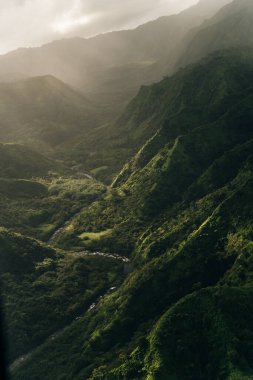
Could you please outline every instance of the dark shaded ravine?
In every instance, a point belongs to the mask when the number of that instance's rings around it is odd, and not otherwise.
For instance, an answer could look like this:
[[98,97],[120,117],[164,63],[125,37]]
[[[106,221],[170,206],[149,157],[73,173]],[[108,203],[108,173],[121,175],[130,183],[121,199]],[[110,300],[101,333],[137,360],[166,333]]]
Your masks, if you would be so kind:
[[55,243],[57,238],[66,227],[71,223],[74,218],[78,217],[81,211],[80,210],[74,214],[65,221],[62,225],[62,226],[57,229],[48,240],[47,243],[47,244],[52,245]]
[[23,355],[14,361],[9,367],[9,372],[11,373],[15,370],[19,368],[29,360],[43,345],[55,340],[63,334],[65,330],[66,329],[75,321],[85,316],[85,314],[91,312],[105,296],[117,290],[117,287],[111,287],[111,288],[107,290],[104,294],[99,296],[90,306],[84,314],[76,316],[73,320],[72,322],[71,322],[61,330],[55,332],[51,335],[41,344],[28,353],[24,355]]
[[[91,312],[99,303],[105,296],[117,290],[117,286],[113,286],[108,289],[95,300],[92,303],[89,307],[84,313],[77,316],[66,326],[62,329],[56,332],[51,335],[41,344],[30,352],[23,355],[15,360],[9,367],[9,372],[12,372],[20,367],[28,361],[32,356],[35,353],[45,344],[56,339],[63,334],[66,328],[68,328],[74,321],[84,317],[85,314]],[[102,257],[106,259],[111,259],[123,262],[123,272],[125,276],[129,274],[134,270],[134,266],[130,259],[124,256],[118,254],[112,253],[96,252],[84,251],[76,252],[72,251],[68,251],[67,254],[84,257]],[[66,221],[65,221],[63,225],[55,231],[48,241],[48,245],[53,245],[60,234],[72,221],[76,217],[80,214],[81,211],[79,211]]]
[[[85,314],[91,312],[99,303],[102,299],[113,292],[117,290],[117,286],[113,286],[108,289],[95,300],[94,300],[85,313],[78,315],[66,326],[62,329],[54,333],[50,336],[40,345],[27,354],[23,355],[14,361],[9,367],[9,371],[10,373],[17,369],[27,362],[32,356],[35,353],[40,349],[40,347],[47,343],[56,339],[63,334],[63,333],[74,321],[79,319],[85,316]],[[81,251],[83,252],[69,252],[67,253],[77,256],[88,257],[92,257],[97,256],[102,257],[106,259],[113,259],[124,263],[123,267],[124,275],[126,275],[132,272],[134,268],[133,264],[129,258],[115,254],[98,252]]]

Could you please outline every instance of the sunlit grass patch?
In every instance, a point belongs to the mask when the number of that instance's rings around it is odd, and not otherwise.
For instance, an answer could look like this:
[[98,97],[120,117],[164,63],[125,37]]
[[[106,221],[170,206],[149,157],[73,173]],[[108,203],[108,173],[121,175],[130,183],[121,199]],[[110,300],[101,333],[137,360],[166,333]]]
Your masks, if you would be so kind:
[[85,232],[79,235],[79,238],[82,240],[100,240],[102,238],[106,237],[110,235],[112,231],[112,229],[109,229],[104,231],[93,233],[95,232]]

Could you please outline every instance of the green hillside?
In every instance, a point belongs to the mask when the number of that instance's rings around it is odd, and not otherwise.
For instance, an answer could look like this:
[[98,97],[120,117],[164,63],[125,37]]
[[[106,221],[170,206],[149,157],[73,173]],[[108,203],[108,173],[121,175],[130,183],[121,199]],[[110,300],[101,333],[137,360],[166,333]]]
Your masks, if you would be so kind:
[[[114,32],[88,39],[79,38],[54,42],[40,48],[22,49],[0,58],[0,78],[8,67],[17,73],[42,76],[0,84],[0,258],[0,278],[10,380],[253,380],[253,44],[253,0],[201,0],[198,4],[175,16],[165,17],[130,31]],[[118,118],[107,124],[142,82],[143,86]],[[51,75],[85,90],[100,107],[95,107],[85,96]],[[168,74],[158,83],[152,82],[164,73]]]
[[[161,18],[141,26],[134,30],[109,33],[89,39],[80,38],[53,42],[40,48],[28,49],[21,49],[0,57],[0,76],[7,72],[9,78],[12,70],[15,78],[17,73],[22,72],[24,77],[34,77],[29,79],[5,81],[0,82],[0,141],[23,143],[51,155],[69,162],[76,161],[85,165],[88,170],[93,170],[94,176],[109,183],[122,166],[144,143],[152,134],[156,127],[151,124],[138,126],[137,130],[130,120],[140,104],[133,105],[115,124],[113,120],[143,84],[150,84],[166,75],[173,73],[181,66],[207,55],[212,51],[223,48],[251,44],[251,34],[250,28],[252,15],[242,3],[235,12],[232,4],[215,13],[231,0],[214,1],[206,0],[176,15]],[[235,25],[230,22],[231,12],[240,13],[241,19],[235,18]],[[208,25],[212,25],[215,33],[217,21],[225,30],[220,30],[214,35]],[[145,98],[147,94],[142,86],[138,99]],[[189,49],[194,44],[195,38],[199,52],[195,54],[194,46]],[[225,37],[218,40],[217,33],[222,33]],[[198,42],[201,37],[203,41],[210,40],[208,44]],[[228,42],[221,45],[217,44],[220,40]],[[74,87],[83,90],[81,95]],[[190,56],[196,54],[195,60]],[[247,7],[251,9],[250,1]],[[66,85],[62,80],[72,86]]]
[[[176,107],[180,110],[180,103],[176,103],[176,96],[172,91],[180,95],[181,90],[180,81],[174,79],[175,84],[170,87],[171,94],[161,86],[142,86],[138,94],[116,122],[102,128],[95,129],[89,133],[85,140],[79,141],[74,150],[72,146],[73,155],[76,159],[81,161],[99,177],[103,180],[111,180],[116,173],[120,170],[122,165],[138,151],[145,142],[157,129],[166,117],[170,119],[171,115],[166,115],[167,100],[174,96],[175,101],[173,113],[176,113]],[[167,59],[163,60],[164,73],[169,74],[178,70],[178,67],[184,67],[208,56],[216,51],[222,51],[233,48],[245,48],[245,51],[252,49],[253,43],[252,37],[253,13],[253,4],[251,0],[236,0],[221,9],[217,14],[189,32],[180,45],[180,50],[176,55],[172,70]],[[215,80],[211,74],[209,84],[205,89],[205,83],[195,81],[194,86],[202,86],[206,97],[211,95],[207,93],[212,85],[210,81]],[[189,91],[194,92],[194,88],[189,84]],[[229,93],[223,95],[228,101]],[[164,97],[160,96],[159,91],[163,91]],[[201,107],[200,99],[194,100],[198,102]],[[203,73],[196,73],[197,77]],[[189,125],[193,120],[189,119]]]
[[45,76],[28,79],[10,83],[0,83],[0,140],[6,142],[15,142],[29,144],[35,147],[39,150],[49,151],[64,142],[98,125],[99,113],[99,109],[94,107],[84,96],[52,76]]
[[[131,255],[136,268],[115,293],[107,295],[94,309],[72,324],[52,342],[47,341],[22,365],[13,374],[12,379],[39,379],[142,380],[211,380],[215,379],[238,380],[253,379],[252,318],[252,246],[253,136],[252,91],[253,61],[252,52],[245,50],[233,50],[216,54],[144,91],[149,94],[144,103],[150,114],[139,107],[140,114],[135,114],[134,119],[144,123],[145,119],[153,116],[159,128],[123,170],[114,183],[110,193],[84,210],[73,222],[71,228],[59,235],[58,243],[65,247],[72,244],[91,249],[106,249]],[[153,99],[160,108],[156,109]]]
[[[205,196],[198,198],[179,213],[173,224],[174,230],[171,234],[177,229],[177,237],[170,236],[160,253],[160,257],[150,260],[148,264],[140,266],[117,293],[107,298],[92,315],[88,315],[71,327],[53,343],[46,343],[13,378],[18,379],[34,376],[39,379],[52,379],[56,377],[81,379],[85,378],[100,379],[211,379],[215,378],[234,379],[252,379],[252,320],[251,316],[252,292],[252,164],[248,163],[234,178],[218,189],[213,182],[213,190]],[[153,230],[153,237],[169,231],[165,221],[158,231]]]
[[25,76],[31,77],[51,74],[73,87],[80,89],[99,106],[105,106],[111,118],[118,115],[118,113],[136,93],[141,85],[145,83],[151,83],[156,80],[160,80],[165,73],[174,66],[180,51],[181,43],[191,28],[197,27],[206,19],[212,16],[225,4],[232,0],[205,0],[177,15],[163,17],[132,30],[112,32],[86,39],[80,38],[74,38],[52,42],[39,48],[21,49],[0,57],[0,78],[21,73]]
[[[126,130],[129,126],[132,137],[137,128],[141,131],[145,130],[145,126],[152,125],[154,135],[147,141],[134,158],[129,161],[115,180],[111,194],[105,198],[104,202],[94,205],[79,215],[71,230],[67,231],[62,241],[63,245],[67,243],[68,235],[73,242],[73,234],[76,238],[76,243],[86,247],[86,242],[79,238],[83,232],[98,232],[110,229],[110,237],[106,236],[107,243],[110,248],[118,249],[131,252],[140,231],[164,210],[182,200],[184,193],[193,182],[206,171],[211,164],[225,153],[253,138],[250,126],[252,119],[252,96],[253,58],[252,51],[242,50],[216,54],[196,65],[183,70],[174,76],[143,90],[141,94],[135,99],[127,112],[129,116],[133,110],[134,118],[126,119]],[[103,238],[100,244],[104,245]]]
[[59,229],[84,207],[98,199],[107,191],[105,186],[90,177],[84,172],[82,167],[77,167],[67,168],[62,163],[56,162],[31,149],[26,146],[12,143],[13,144],[0,144],[0,226],[6,227],[16,231],[45,240],[49,239],[57,229]]
[[45,241],[49,240],[55,231],[71,223],[72,217],[79,213],[82,209],[101,197],[106,191],[106,187],[102,184],[86,178],[79,178],[74,174],[62,177],[58,174],[45,178],[37,178],[36,180],[26,179],[0,179],[0,205],[1,209],[0,220],[0,225],[13,230],[19,232],[41,239]]
[[176,65],[185,66],[196,61],[213,52],[223,49],[227,49],[233,47],[239,47],[252,46],[253,42],[253,28],[252,24],[253,14],[253,5],[251,0],[235,0],[223,8],[212,18],[203,23],[200,27],[193,30],[185,41],[185,48],[181,57]]
[[48,171],[53,169],[58,166],[52,161],[51,161],[35,151],[24,146],[19,144],[6,144],[0,143],[0,177],[5,178],[29,178],[43,176],[47,175]]
[[99,296],[108,290],[111,286],[116,285],[120,282],[123,272],[121,263],[111,259],[106,259],[99,257],[89,257],[81,255],[59,252],[34,240],[12,233],[4,229],[0,229],[0,275],[2,286],[2,294],[5,307],[5,317],[8,323],[9,361],[12,361],[21,355],[25,354],[43,342],[54,333],[58,332],[74,320],[82,315]]
[[56,163],[48,159],[42,155],[35,151],[23,145],[12,143],[0,143],[0,178],[30,178],[35,177],[46,176],[50,170],[53,170],[59,167]]

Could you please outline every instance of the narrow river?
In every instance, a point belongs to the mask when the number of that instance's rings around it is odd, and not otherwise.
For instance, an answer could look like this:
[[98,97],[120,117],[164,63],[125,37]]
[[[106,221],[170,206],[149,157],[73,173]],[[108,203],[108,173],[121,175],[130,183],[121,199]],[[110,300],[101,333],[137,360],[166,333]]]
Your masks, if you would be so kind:
[[[126,275],[132,272],[134,268],[133,264],[129,258],[112,253],[96,252],[85,251],[75,252],[71,252],[69,251],[66,253],[78,256],[87,257],[92,257],[97,256],[102,257],[106,259],[111,259],[123,262],[124,274]],[[29,353],[23,355],[14,361],[9,367],[9,371],[12,372],[27,362],[36,351],[40,349],[41,346],[48,342],[53,341],[59,337],[69,325],[48,337],[42,344],[33,350]],[[54,244],[57,238],[66,227],[71,223],[73,219],[80,214],[80,211],[75,214],[68,220],[58,229],[54,233],[48,241],[49,246],[50,245]],[[109,294],[117,290],[117,287],[112,287],[109,289],[95,301],[92,303],[86,312],[87,313],[91,312],[104,297]],[[75,317],[72,323],[76,320],[81,318],[85,315]]]
[[[126,257],[121,256],[117,254],[106,253],[100,252],[95,252],[83,251],[81,252],[67,252],[71,254],[84,257],[92,257],[97,256],[102,257],[106,259],[113,259],[124,263],[124,275],[129,274],[133,269],[133,265],[130,260]],[[30,352],[24,355],[15,360],[9,367],[9,371],[12,372],[20,367],[28,361],[32,356],[34,354],[39,350],[41,346],[54,340],[61,336],[64,331],[70,325],[68,325],[57,332],[54,333],[45,340],[46,341]],[[83,315],[77,316],[73,319],[72,323],[77,320],[81,318],[87,313],[91,312],[105,296],[117,290],[117,287],[110,287],[104,294],[99,296],[89,307]]]
[[61,227],[57,229],[49,239],[47,242],[50,245],[54,244],[56,241],[56,240],[61,233],[72,221],[75,218],[79,215],[81,211],[79,211],[74,214],[67,220],[64,223]]
[[[23,355],[14,361],[9,367],[9,371],[10,373],[17,369],[29,361],[29,360],[32,356],[34,354],[45,344],[54,341],[63,334],[65,330],[69,327],[71,323],[70,324],[66,326],[62,329],[54,333],[50,336],[40,345],[30,352],[24,355]],[[109,294],[117,290],[117,288],[116,287],[112,287],[106,291],[103,295],[99,296],[97,300],[92,303],[84,315],[77,316],[73,319],[72,323],[76,320],[78,320],[82,318],[85,314],[91,312],[104,297]]]

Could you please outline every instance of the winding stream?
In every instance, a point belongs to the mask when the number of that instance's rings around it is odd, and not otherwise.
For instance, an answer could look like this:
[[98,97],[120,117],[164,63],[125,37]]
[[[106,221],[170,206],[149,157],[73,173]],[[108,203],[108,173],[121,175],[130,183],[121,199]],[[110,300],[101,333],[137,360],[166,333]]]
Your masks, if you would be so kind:
[[92,303],[85,313],[82,315],[76,316],[70,324],[66,326],[62,329],[54,333],[50,336],[40,345],[27,354],[23,355],[14,361],[9,367],[9,372],[11,373],[20,367],[24,364],[29,361],[29,360],[32,356],[34,354],[45,344],[54,341],[64,333],[65,329],[66,329],[75,321],[80,319],[84,317],[86,313],[90,313],[98,304],[103,298],[109,294],[110,294],[117,290],[117,287],[111,287],[102,295],[98,297],[96,301]]
[[72,221],[74,218],[78,217],[81,211],[79,211],[74,214],[67,220],[66,220],[62,226],[55,231],[49,239],[48,238],[47,244],[51,245],[55,243],[56,240],[61,233]]
[[[106,259],[113,259],[124,263],[124,274],[129,274],[133,269],[133,265],[129,259],[129,258],[115,254],[110,253],[96,252],[83,251],[79,252],[69,252],[69,253],[77,256],[88,257],[92,257],[97,256],[102,257]],[[20,367],[28,361],[32,356],[35,353],[39,350],[41,346],[54,340],[61,336],[65,329],[69,327],[69,325],[54,333],[45,340],[46,341],[30,352],[20,357],[13,362],[9,367],[9,372],[12,372]],[[113,286],[108,289],[104,294],[99,296],[96,301],[93,302],[87,310],[84,315],[77,316],[73,319],[72,324],[76,320],[80,319],[87,313],[91,312],[105,296],[117,290],[117,287]]]
[[[111,259],[123,262],[124,266],[123,267],[125,276],[126,275],[132,272],[134,268],[133,264],[129,258],[113,253],[96,252],[84,251],[76,252],[72,252],[68,251],[68,253],[77,256],[88,257],[92,257],[96,256],[105,258],[106,259]],[[31,357],[35,353],[39,350],[41,346],[54,340],[58,338],[65,330],[69,325],[58,331],[54,333],[50,336],[39,346],[30,352],[20,357],[13,362],[9,367],[9,371],[12,372],[27,362]],[[77,316],[73,319],[72,324],[76,320],[80,319],[87,313],[91,312],[105,296],[117,290],[117,287],[110,287],[104,294],[99,296],[97,300],[93,302],[87,310],[84,315]],[[80,213],[80,211],[76,213],[61,226],[63,227],[58,228],[51,237],[48,241],[48,245],[52,245],[63,230],[72,222],[73,218],[77,217]]]

